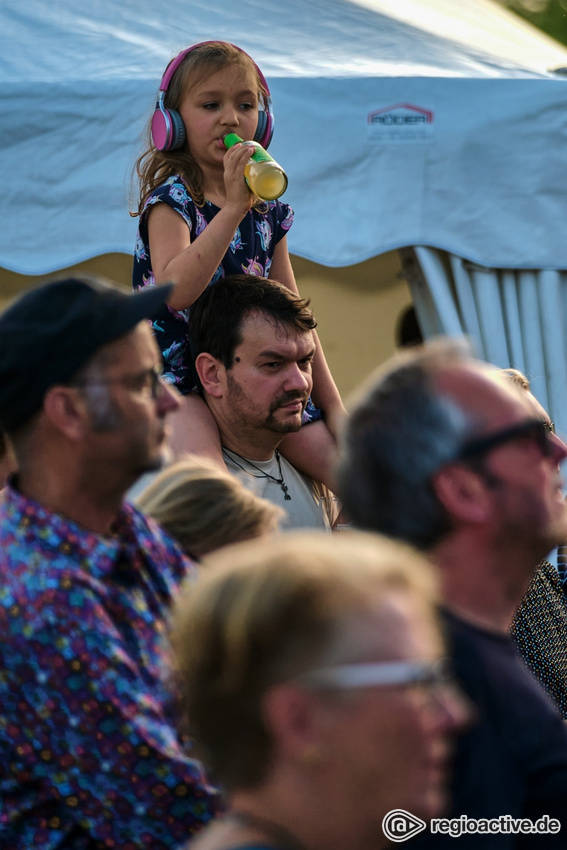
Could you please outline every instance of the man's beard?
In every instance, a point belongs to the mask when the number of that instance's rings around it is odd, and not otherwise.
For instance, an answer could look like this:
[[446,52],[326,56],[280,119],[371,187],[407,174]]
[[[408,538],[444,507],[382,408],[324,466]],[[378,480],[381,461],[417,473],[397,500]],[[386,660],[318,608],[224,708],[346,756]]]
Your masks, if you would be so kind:
[[[243,425],[248,430],[266,430],[279,434],[284,434],[297,431],[301,428],[302,417],[287,418],[282,421],[275,416],[278,409],[284,405],[297,400],[302,401],[302,414],[305,409],[309,396],[299,391],[289,391],[279,396],[270,404],[267,416],[263,420],[257,419],[247,419],[246,413],[241,413],[239,425]],[[228,401],[234,403],[238,402],[240,409],[255,413],[250,400],[232,375],[228,371],[227,378]]]
[[301,413],[303,414],[309,398],[300,392],[288,392],[277,398],[270,406],[269,413],[265,421],[265,427],[277,433],[288,433],[300,430],[302,417],[299,422],[293,420],[280,421],[274,415],[277,410],[284,405],[297,400],[301,400],[302,404],[302,409]]
[[[552,549],[567,539],[567,511],[565,505],[561,515],[548,517],[537,522],[537,506],[540,502],[537,496],[527,492],[523,511],[516,517],[509,515],[506,528],[512,539],[522,539],[526,546],[533,545],[534,549],[539,550],[538,559],[547,556]],[[506,497],[506,488],[515,486],[507,483],[503,477],[495,474],[481,464],[477,469],[487,486],[493,491],[500,491],[504,500]],[[534,500],[534,508],[530,510],[529,499],[531,495]],[[528,521],[528,517],[536,518],[533,524]],[[543,501],[544,507],[547,502]]]

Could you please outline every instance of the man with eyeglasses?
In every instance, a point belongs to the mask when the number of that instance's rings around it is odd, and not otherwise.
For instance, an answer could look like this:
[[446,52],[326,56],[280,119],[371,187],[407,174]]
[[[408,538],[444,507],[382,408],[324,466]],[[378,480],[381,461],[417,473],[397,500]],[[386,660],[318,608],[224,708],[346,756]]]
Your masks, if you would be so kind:
[[70,278],[47,283],[20,296],[0,317],[0,430],[6,434],[16,459],[17,474],[8,481],[0,511],[0,845],[11,850],[84,850],[97,847],[174,848],[207,822],[218,808],[218,796],[172,723],[172,698],[167,682],[166,624],[172,599],[193,566],[166,533],[122,499],[137,476],[162,464],[168,414],[180,406],[175,393],[160,378],[161,359],[148,322],[165,300],[171,287],[153,288],[132,296],[93,278]]
[[[397,356],[372,378],[352,410],[343,440],[338,474],[339,492],[346,513],[356,526],[404,540],[427,552],[439,567],[444,605],[444,616],[457,674],[477,710],[477,722],[458,742],[452,790],[453,802],[449,817],[496,819],[503,815],[536,820],[544,814],[560,819],[563,827],[558,835],[522,836],[513,832],[460,835],[460,848],[505,848],[529,846],[567,846],[567,730],[558,711],[523,664],[508,634],[510,622],[538,562],[567,534],[567,513],[561,489],[559,464],[567,455],[567,448],[530,404],[525,392],[496,370],[474,359],[464,341],[439,340]],[[452,845],[452,836],[424,833],[414,841],[425,846]]]

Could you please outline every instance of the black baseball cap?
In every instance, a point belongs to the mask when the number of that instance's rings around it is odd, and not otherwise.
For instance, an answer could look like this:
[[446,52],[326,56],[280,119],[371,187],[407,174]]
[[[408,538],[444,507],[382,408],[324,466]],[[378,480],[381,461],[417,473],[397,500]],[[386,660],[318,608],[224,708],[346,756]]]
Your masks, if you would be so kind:
[[136,294],[125,293],[115,286],[98,278],[82,276],[55,280],[29,290],[14,300],[0,316],[0,428],[7,433],[13,432],[41,408],[46,392],[51,386],[68,382],[100,347],[119,338],[134,328],[141,320],[154,318],[173,288],[171,284],[158,287],[149,287]]

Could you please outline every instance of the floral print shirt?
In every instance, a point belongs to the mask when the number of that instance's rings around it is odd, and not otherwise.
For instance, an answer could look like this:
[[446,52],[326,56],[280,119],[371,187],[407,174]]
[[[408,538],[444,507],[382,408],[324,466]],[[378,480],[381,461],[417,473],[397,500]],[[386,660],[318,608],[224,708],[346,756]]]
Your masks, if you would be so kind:
[[167,670],[166,620],[173,594],[193,567],[169,537],[153,522],[125,503],[109,536],[95,534],[53,513],[10,486],[4,492],[0,516],[0,847],[16,850],[97,850],[104,847],[126,850],[174,848],[210,819],[218,807],[218,793],[208,785],[199,762],[191,758],[175,729]]
[[[248,212],[237,229],[228,250],[213,276],[210,284],[227,275],[246,273],[268,278],[276,245],[286,234],[293,222],[293,212],[288,205],[277,200],[265,202],[265,213],[254,209]],[[184,219],[190,232],[192,242],[201,233],[219,211],[217,206],[207,200],[202,208],[196,206],[180,176],[176,175],[171,177],[148,197],[141,215],[135,250],[133,272],[133,289],[139,290],[147,286],[155,286],[150,254],[147,222],[149,209],[156,203],[166,203]],[[164,377],[183,393],[190,393],[196,384],[188,331],[189,309],[176,311],[164,306],[153,323],[153,329],[164,360]]]

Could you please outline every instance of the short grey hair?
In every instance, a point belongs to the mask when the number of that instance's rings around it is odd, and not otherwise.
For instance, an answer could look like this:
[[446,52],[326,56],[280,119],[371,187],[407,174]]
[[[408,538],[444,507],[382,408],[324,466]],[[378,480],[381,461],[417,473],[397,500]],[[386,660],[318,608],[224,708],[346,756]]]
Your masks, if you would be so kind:
[[367,384],[353,410],[342,438],[337,471],[338,493],[348,518],[359,528],[379,532],[427,550],[437,543],[451,528],[451,519],[436,496],[431,478],[441,466],[454,458],[473,428],[471,420],[455,402],[441,395],[434,385],[434,376],[440,369],[473,360],[473,353],[467,341],[441,338],[393,357]]
[[105,382],[108,357],[105,345],[90,358],[84,366],[73,375],[70,383],[78,387],[86,405],[93,431],[100,433],[111,432],[118,428],[122,420],[121,413],[112,397],[109,385]]
[[[102,347],[78,370],[71,377],[65,384],[78,388],[85,402],[93,430],[100,433],[115,431],[119,426],[122,418],[121,413],[111,396],[109,386],[104,383],[105,373],[105,368],[109,359],[108,350],[112,343],[108,343]],[[42,414],[42,408],[33,414],[21,425],[12,432],[9,436],[13,451],[19,466],[23,468],[27,462],[30,451],[30,443]]]

